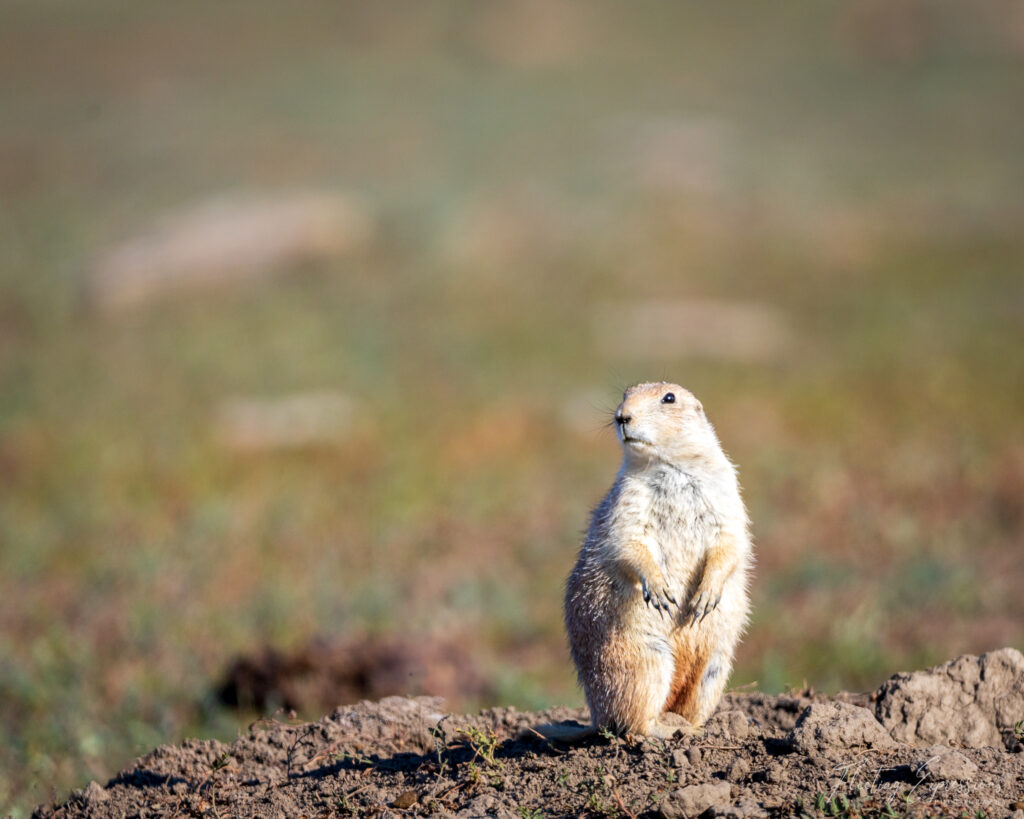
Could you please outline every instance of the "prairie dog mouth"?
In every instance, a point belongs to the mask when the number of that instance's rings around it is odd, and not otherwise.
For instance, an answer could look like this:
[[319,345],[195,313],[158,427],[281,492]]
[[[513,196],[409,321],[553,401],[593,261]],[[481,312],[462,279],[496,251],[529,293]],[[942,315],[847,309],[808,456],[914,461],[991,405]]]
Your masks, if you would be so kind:
[[629,435],[623,435],[622,439],[623,445],[638,446],[653,446],[653,443],[646,439],[641,437]]

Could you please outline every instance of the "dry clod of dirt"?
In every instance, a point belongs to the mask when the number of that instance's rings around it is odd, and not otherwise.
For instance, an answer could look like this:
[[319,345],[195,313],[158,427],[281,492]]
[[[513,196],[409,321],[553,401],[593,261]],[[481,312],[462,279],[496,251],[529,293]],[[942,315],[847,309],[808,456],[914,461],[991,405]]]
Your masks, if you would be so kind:
[[108,798],[108,794],[106,790],[95,781],[91,781],[85,788],[77,792],[79,799],[85,804],[105,802]]
[[708,809],[714,807],[728,804],[731,800],[731,785],[725,781],[715,781],[702,784],[684,787],[671,792],[661,805],[659,814],[666,819],[683,819],[687,817],[698,816]]
[[936,781],[969,781],[978,773],[978,766],[963,754],[946,746],[931,746],[915,768],[915,774],[922,780],[930,779]]
[[789,734],[788,741],[793,750],[809,756],[821,755],[830,758],[847,755],[851,751],[866,749],[889,749],[897,744],[867,709],[840,702],[824,702],[809,705],[798,719],[794,728]]
[[[446,714],[441,699],[395,697],[338,708],[317,722],[259,720],[230,744],[209,740],[162,746],[131,764],[103,786],[93,781],[64,802],[38,806],[36,817],[209,816],[354,816],[510,817],[611,816],[746,819],[799,816],[956,816],[981,812],[991,819],[1012,816],[1024,803],[1024,754],[1011,753],[999,732],[990,746],[952,748],[945,740],[923,749],[894,739],[869,710],[870,696],[845,694],[828,697],[808,692],[775,696],[756,693],[727,695],[702,736],[659,741],[603,736],[573,747],[553,744],[538,738],[520,738],[524,730],[539,723],[587,719],[585,710],[560,708],[536,714],[498,707],[472,715]],[[956,722],[961,712],[990,713],[997,729],[1012,715],[1020,690],[1008,669],[1019,652],[1006,651],[961,659],[918,675],[900,675],[887,682],[879,696],[916,706],[921,677],[976,679],[977,699],[944,700],[932,720]],[[924,712],[908,709],[917,727]],[[889,732],[899,726],[890,713]]]
[[1024,718],[1024,655],[1015,648],[1005,648],[978,656],[966,655],[924,671],[896,674],[879,688],[875,708],[876,716],[897,741],[915,745],[951,744],[975,748],[1004,745],[1009,751],[1017,741],[1014,731],[1015,724]]
[[750,764],[744,757],[738,756],[729,766],[726,772],[726,779],[732,782],[741,782],[745,780],[750,773]]
[[749,735],[749,721],[747,717],[741,710],[733,709],[731,710],[720,710],[709,719],[705,727],[705,733],[710,737],[720,738],[726,740],[742,741]]
[[766,819],[769,815],[768,811],[750,796],[742,796],[733,804],[711,809],[710,814],[717,819]]

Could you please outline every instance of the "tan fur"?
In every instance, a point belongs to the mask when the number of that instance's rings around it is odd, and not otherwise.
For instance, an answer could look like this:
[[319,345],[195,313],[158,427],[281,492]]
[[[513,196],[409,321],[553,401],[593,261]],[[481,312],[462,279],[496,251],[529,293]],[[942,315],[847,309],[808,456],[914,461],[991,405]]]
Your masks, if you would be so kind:
[[629,733],[662,736],[698,730],[717,706],[732,664],[734,650],[748,617],[747,576],[752,557],[747,519],[733,466],[726,458],[698,400],[680,386],[659,381],[628,388],[615,417],[625,456],[615,484],[595,511],[576,565],[567,583],[565,615],[571,650],[595,725]]

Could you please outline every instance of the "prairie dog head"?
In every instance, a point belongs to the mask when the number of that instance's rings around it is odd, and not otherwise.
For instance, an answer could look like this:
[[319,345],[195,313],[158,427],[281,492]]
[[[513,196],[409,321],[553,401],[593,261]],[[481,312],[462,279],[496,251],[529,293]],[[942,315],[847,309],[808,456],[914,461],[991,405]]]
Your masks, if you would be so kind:
[[717,465],[725,461],[719,442],[701,404],[692,393],[680,386],[669,382],[641,383],[629,387],[615,413],[615,426],[624,450],[627,464],[639,466],[657,460],[680,466],[702,463]]

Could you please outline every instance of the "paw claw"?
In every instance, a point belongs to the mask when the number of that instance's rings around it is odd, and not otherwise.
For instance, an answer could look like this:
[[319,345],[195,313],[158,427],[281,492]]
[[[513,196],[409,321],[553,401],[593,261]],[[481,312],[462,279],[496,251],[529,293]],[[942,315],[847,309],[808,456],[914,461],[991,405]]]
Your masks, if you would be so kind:
[[672,607],[680,608],[675,598],[668,590],[656,585],[652,587],[645,578],[641,578],[641,586],[644,602],[664,616],[672,617]]
[[695,597],[690,607],[689,613],[690,621],[689,625],[693,626],[701,622],[713,611],[717,608],[721,600],[721,593],[713,598],[709,592],[705,591],[701,591]]

